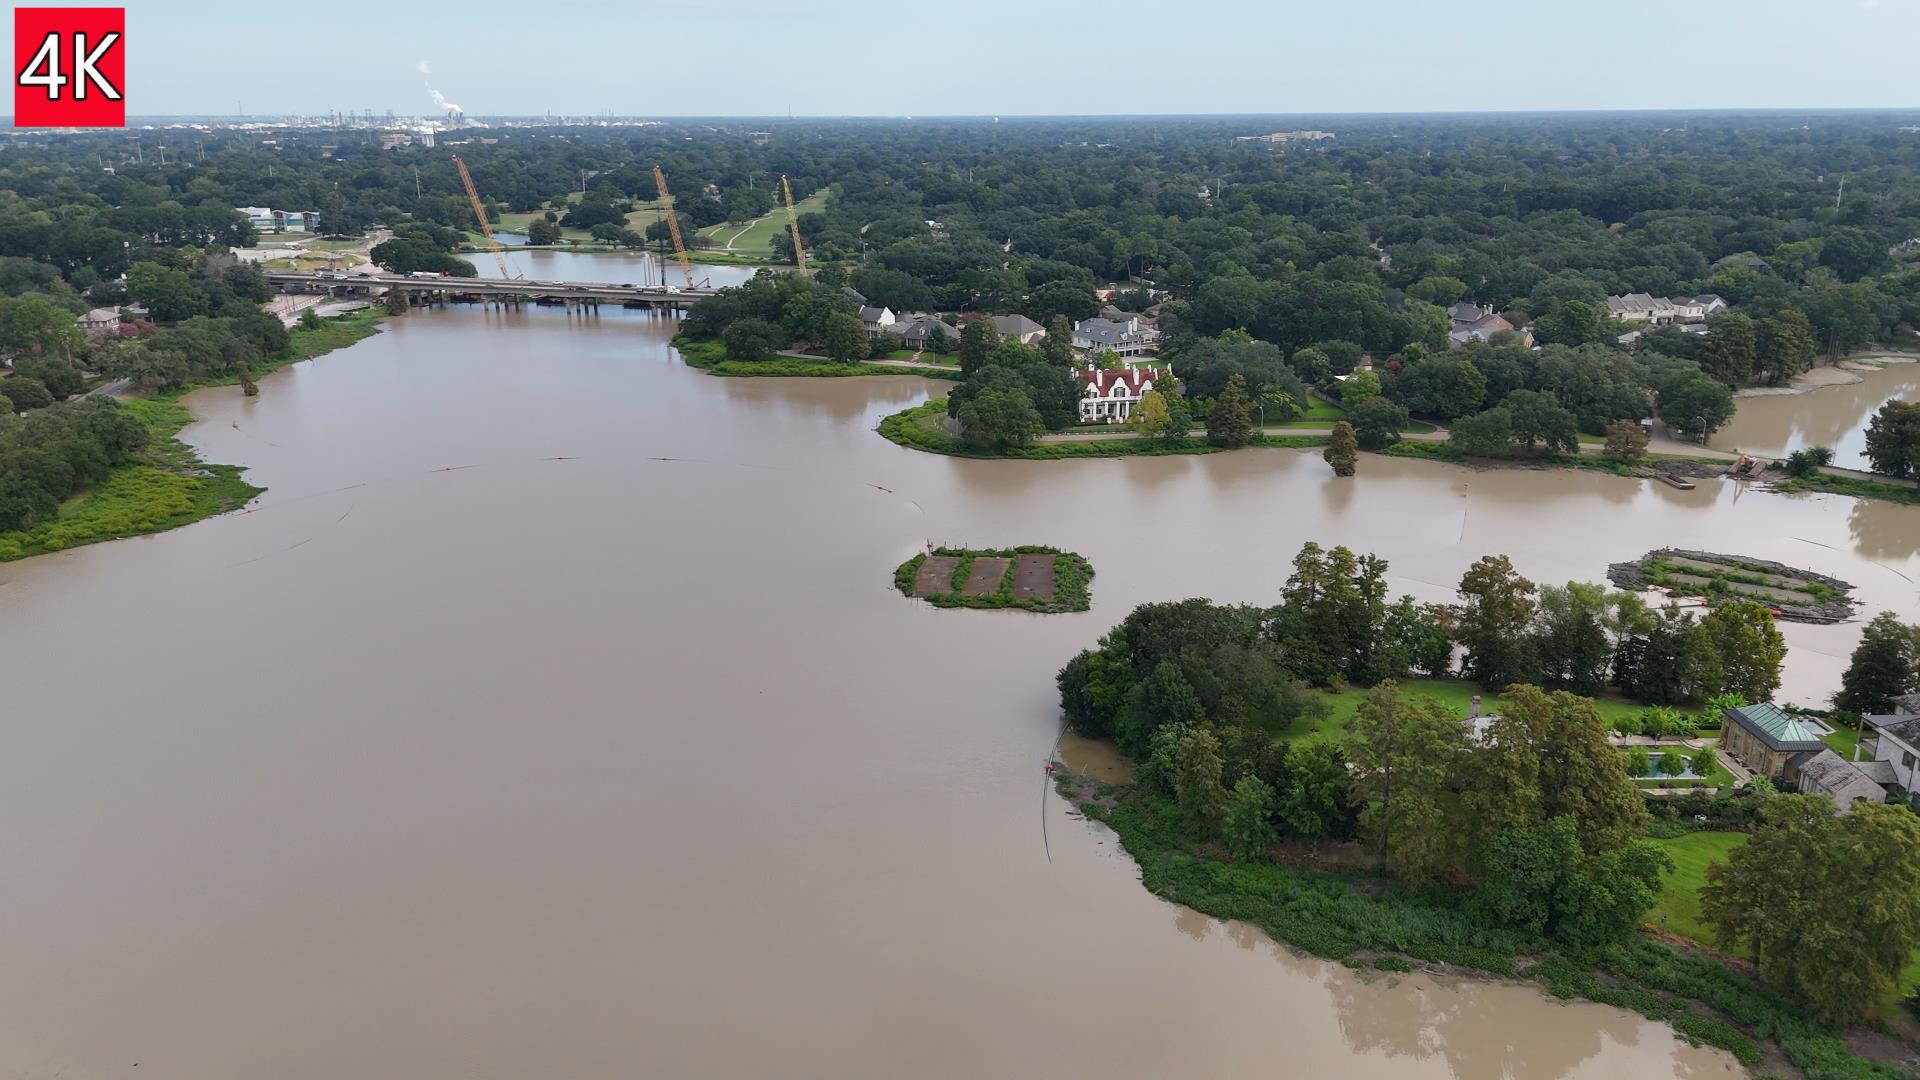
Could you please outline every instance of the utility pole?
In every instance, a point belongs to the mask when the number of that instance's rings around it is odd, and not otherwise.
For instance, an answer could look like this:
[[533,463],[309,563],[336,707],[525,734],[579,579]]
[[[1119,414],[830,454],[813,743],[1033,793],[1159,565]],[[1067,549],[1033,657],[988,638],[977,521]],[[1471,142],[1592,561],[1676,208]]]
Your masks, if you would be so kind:
[[418,164],[413,166],[414,177],[416,186],[416,200],[418,201],[421,197],[421,187]]
[[1845,178],[1843,174],[1840,180],[1835,202],[1835,210],[1838,211],[1841,206],[1841,201],[1844,194]]

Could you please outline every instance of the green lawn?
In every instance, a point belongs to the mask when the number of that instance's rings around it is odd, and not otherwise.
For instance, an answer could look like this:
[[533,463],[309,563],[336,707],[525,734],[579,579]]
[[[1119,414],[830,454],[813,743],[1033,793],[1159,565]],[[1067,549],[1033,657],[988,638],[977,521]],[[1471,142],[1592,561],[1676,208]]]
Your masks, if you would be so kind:
[[[772,253],[772,238],[787,227],[786,209],[780,204],[767,214],[748,224],[724,223],[699,230],[700,235],[708,239],[716,251],[727,250],[750,256],[770,257]],[[824,191],[810,196],[796,204],[796,211],[801,214],[824,209],[826,195]],[[731,250],[726,247],[730,238],[732,242]]]
[[[1645,919],[1645,926],[1677,934],[1711,948],[1718,948],[1712,930],[1701,919],[1699,892],[1706,882],[1706,868],[1713,863],[1725,861],[1731,851],[1746,840],[1745,834],[1735,832],[1701,831],[1672,838],[1647,841],[1665,850],[1675,863],[1675,870],[1667,876],[1661,897]],[[1920,950],[1898,976],[1899,993],[1904,996],[1920,985]],[[1745,949],[1734,949],[1731,954],[1743,958],[1749,957]],[[1888,1002],[1887,1009],[1899,1008],[1896,1002]]]
[[[1403,695],[1429,698],[1456,711],[1463,717],[1467,714],[1472,696],[1482,696],[1483,714],[1498,714],[1500,706],[1499,698],[1470,681],[1459,679],[1408,679],[1400,682]],[[1337,694],[1324,694],[1323,699],[1331,705],[1331,711],[1326,719],[1315,724],[1307,731],[1288,731],[1289,737],[1338,737],[1367,693],[1366,688],[1350,688]],[[1617,717],[1638,717],[1643,707],[1622,698],[1600,698],[1595,701],[1602,718],[1610,722]]]
[[1661,898],[1645,919],[1649,927],[1674,933],[1714,948],[1712,931],[1703,923],[1700,913],[1699,891],[1706,881],[1705,874],[1709,865],[1726,859],[1728,852],[1746,840],[1745,834],[1734,832],[1699,831],[1672,838],[1648,841],[1665,850],[1677,867],[1667,878]]
[[1842,727],[1836,727],[1832,734],[1823,737],[1823,741],[1843,757],[1851,761],[1861,734],[1858,730]]
[[1318,426],[1326,426],[1344,417],[1346,413],[1341,406],[1317,397],[1309,397],[1308,407],[1301,416],[1301,421],[1319,421]]

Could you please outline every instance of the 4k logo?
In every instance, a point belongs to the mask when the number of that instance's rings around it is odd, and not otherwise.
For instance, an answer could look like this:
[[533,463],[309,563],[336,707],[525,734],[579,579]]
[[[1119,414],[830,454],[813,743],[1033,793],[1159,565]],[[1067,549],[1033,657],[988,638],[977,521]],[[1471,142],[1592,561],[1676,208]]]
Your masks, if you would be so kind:
[[15,8],[14,119],[15,127],[123,127],[125,123],[124,8],[21,8]]

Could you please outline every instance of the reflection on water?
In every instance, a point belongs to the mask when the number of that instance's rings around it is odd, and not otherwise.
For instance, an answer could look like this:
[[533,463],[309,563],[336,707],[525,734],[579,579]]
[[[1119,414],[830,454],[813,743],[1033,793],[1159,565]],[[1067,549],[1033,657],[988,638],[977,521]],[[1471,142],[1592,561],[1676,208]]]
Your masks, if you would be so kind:
[[[1691,494],[1597,473],[1489,471],[1365,455],[1356,478],[1335,479],[1314,450],[1055,462],[965,461],[906,451],[872,432],[878,418],[947,387],[908,377],[725,381],[685,368],[665,345],[675,322],[642,312],[450,309],[411,312],[362,345],[263,378],[257,399],[223,387],[194,394],[188,440],[270,488],[254,509],[160,535],[0,566],[0,821],[8,916],[0,933],[0,1062],[60,1063],[65,1074],[173,1078],[419,1076],[1092,1076],[1655,1076],[1721,1071],[1730,1061],[1622,1012],[1550,1001],[1531,987],[1366,979],[1169,910],[1102,830],[1062,815],[1036,773],[1059,732],[1053,674],[1137,603],[1193,596],[1272,604],[1303,539],[1376,551],[1391,561],[1392,588],[1438,602],[1479,554],[1503,551],[1534,581],[1600,580],[1607,563],[1662,545],[1737,550],[1855,581],[1871,613],[1915,605],[1920,510],[1703,484]],[[1098,571],[1090,613],[1040,617],[905,604],[890,586],[893,566],[929,539],[1052,544],[1086,554]],[[1828,692],[1860,630],[1788,626],[1790,700]]]
[[1876,411],[1888,400],[1920,398],[1920,363],[1892,363],[1882,370],[1860,373],[1862,382],[1821,388],[1804,393],[1739,398],[1734,418],[1709,440],[1713,447],[1739,450],[1776,458],[1808,446],[1827,446],[1835,450],[1835,465],[1859,469],[1866,469],[1865,432]]
[[1118,785],[1129,783],[1132,777],[1130,768],[1115,744],[1109,741],[1084,738],[1069,731],[1062,733],[1056,749],[1056,756],[1073,773],[1104,783]]

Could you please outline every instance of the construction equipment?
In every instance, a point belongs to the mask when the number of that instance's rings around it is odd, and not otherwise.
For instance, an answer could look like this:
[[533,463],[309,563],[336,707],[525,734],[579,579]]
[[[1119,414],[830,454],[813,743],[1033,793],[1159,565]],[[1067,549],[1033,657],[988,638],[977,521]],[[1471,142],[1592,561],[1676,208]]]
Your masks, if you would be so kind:
[[509,265],[502,247],[493,234],[482,202],[468,170],[463,161],[457,154],[452,159],[469,198],[473,211],[488,244],[497,261],[503,280],[514,280],[520,277]]
[[661,168],[657,164],[653,170],[661,206],[669,231],[678,261],[684,275],[688,288],[696,287],[690,260],[685,247],[671,196]]
[[798,270],[806,270],[806,261],[800,233],[797,222],[797,214],[787,175],[782,173],[781,186],[786,208],[794,256]]

